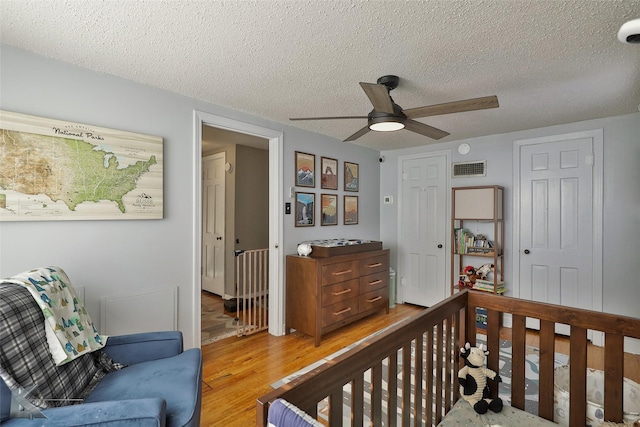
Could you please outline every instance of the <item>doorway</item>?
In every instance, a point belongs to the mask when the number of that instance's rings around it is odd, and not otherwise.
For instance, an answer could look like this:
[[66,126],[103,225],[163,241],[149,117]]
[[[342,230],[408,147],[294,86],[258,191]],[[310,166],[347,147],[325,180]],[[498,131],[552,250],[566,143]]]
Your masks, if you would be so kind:
[[268,139],[210,126],[202,125],[202,277],[201,284],[202,290],[214,294],[222,300],[225,311],[211,312],[211,295],[202,295],[201,309],[203,314],[201,329],[203,339],[211,340],[213,331],[220,329],[209,324],[209,320],[217,324],[221,318],[225,324],[232,320],[226,316],[238,317],[240,308],[236,306],[237,297],[245,297],[237,294],[236,259],[234,254],[255,249],[268,250],[269,242],[269,143]]
[[[269,333],[273,335],[284,335],[284,288],[282,273],[284,261],[279,249],[283,238],[283,231],[280,223],[281,215],[283,176],[281,164],[283,145],[283,133],[279,131],[199,111],[194,111],[194,136],[196,149],[194,155],[194,187],[195,193],[194,242],[193,318],[194,346],[199,346],[201,341],[201,295],[200,286],[202,271],[202,173],[203,143],[207,138],[203,138],[203,133],[211,128],[224,131],[244,137],[250,136],[259,138],[264,145],[265,140],[268,147],[268,168],[269,172],[268,187],[268,246],[270,251],[268,276],[269,290]],[[235,241],[228,232],[230,220],[225,221],[227,243],[231,240],[231,254],[235,245]],[[225,256],[225,270],[229,272],[229,265],[233,266],[233,256]],[[228,155],[224,166],[234,170],[235,164]],[[228,288],[223,292],[228,293]]]

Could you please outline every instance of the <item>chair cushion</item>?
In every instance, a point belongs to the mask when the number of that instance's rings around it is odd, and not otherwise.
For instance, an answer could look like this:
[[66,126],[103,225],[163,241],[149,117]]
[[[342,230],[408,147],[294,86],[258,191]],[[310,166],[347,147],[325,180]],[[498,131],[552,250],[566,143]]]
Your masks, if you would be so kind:
[[121,370],[107,374],[106,376],[86,399],[85,403],[146,398],[161,398],[167,402],[167,427],[189,425],[193,418],[199,419],[199,415],[194,412],[198,409],[201,396],[201,377],[202,361],[200,349],[190,349],[176,356],[131,365]]

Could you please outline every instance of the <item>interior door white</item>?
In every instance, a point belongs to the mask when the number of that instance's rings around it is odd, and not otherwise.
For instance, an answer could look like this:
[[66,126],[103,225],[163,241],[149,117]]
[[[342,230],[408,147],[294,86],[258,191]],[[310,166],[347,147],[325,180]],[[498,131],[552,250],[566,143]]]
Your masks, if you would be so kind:
[[202,214],[202,276],[201,281],[202,289],[223,296],[224,294],[225,270],[225,167],[225,153],[223,152],[203,158],[202,173],[203,177]]
[[445,247],[447,238],[446,212],[447,200],[447,155],[401,159],[402,178],[400,220],[399,232],[401,237],[399,247],[399,281],[404,302],[429,307],[446,298],[447,281],[446,276],[446,251]]
[[515,261],[519,266],[519,298],[587,309],[601,309],[596,302],[598,293],[593,290],[600,283],[594,275],[594,263],[600,262],[594,254],[594,138],[583,137],[575,139],[520,145],[520,162],[519,247]]

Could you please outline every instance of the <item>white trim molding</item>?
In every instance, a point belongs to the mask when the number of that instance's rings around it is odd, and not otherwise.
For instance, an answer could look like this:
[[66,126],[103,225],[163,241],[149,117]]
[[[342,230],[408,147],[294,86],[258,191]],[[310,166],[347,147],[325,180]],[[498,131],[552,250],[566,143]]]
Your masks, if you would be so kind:
[[282,214],[282,190],[284,181],[282,168],[283,150],[283,131],[276,130],[200,111],[194,110],[193,196],[194,200],[193,239],[193,274],[192,281],[194,292],[192,304],[193,318],[192,323],[194,340],[193,347],[200,347],[201,325],[200,319],[201,307],[200,289],[201,271],[201,223],[202,219],[201,196],[202,126],[206,125],[268,139],[269,145],[269,279],[269,333],[278,336],[285,334],[285,298],[283,277],[284,267],[284,257],[281,250],[283,239]]

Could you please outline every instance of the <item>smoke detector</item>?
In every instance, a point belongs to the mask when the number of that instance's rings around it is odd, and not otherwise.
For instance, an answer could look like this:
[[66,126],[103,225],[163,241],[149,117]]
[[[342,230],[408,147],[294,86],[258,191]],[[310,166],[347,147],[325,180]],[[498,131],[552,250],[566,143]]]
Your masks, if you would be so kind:
[[636,44],[640,43],[640,19],[634,19],[623,24],[620,28],[618,32],[618,38],[621,42],[625,43]]

